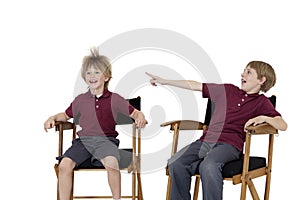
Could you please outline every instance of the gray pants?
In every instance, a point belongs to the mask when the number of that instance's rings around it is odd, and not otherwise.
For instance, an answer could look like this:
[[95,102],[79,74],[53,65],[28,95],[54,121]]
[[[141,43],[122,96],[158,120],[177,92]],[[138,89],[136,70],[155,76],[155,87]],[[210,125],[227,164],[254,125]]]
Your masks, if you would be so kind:
[[190,200],[191,198],[190,190],[191,184],[191,177],[198,172],[201,178],[203,195],[203,200],[222,200],[223,186],[222,168],[224,165],[224,163],[240,158],[241,154],[239,150],[232,146],[228,144],[222,143],[217,143],[215,144],[198,141],[195,141],[178,152],[170,159],[168,163],[168,167],[172,183],[171,192],[171,200]]

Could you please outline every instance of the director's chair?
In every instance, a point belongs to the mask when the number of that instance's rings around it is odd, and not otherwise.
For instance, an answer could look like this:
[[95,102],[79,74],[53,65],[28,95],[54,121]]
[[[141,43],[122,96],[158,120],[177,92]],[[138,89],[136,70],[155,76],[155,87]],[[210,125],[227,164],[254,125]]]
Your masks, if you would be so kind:
[[[117,117],[117,125],[125,125],[132,124],[132,144],[131,148],[124,149],[120,149],[120,155],[121,159],[119,164],[120,170],[126,170],[132,174],[132,190],[130,195],[122,195],[121,198],[129,198],[133,200],[137,199],[139,200],[143,200],[142,188],[140,172],[141,162],[140,158],[141,150],[141,129],[137,128],[134,122],[131,118],[120,113]],[[100,198],[112,198],[112,196],[74,196],[74,172],[87,171],[106,171],[104,167],[99,160],[98,165],[92,165],[91,161],[89,158],[88,160],[73,170],[72,180],[72,184],[71,199]],[[64,138],[63,138],[65,130],[73,130],[72,137],[73,141],[76,137],[76,124],[69,122],[59,122],[59,121],[55,123],[55,129],[59,133],[58,156],[59,157],[63,155],[63,144]],[[129,103],[134,107],[139,110],[141,109],[141,96],[136,98],[128,99]],[[58,178],[59,163],[56,163],[54,167],[55,169],[56,175]],[[57,200],[59,200],[59,196],[58,185],[57,186]]]
[[[255,126],[250,126],[246,128],[247,132],[246,133],[245,145],[243,158],[225,164],[222,169],[223,179],[230,181],[235,185],[241,183],[241,189],[240,200],[246,200],[246,191],[248,186],[253,199],[258,200],[260,199],[253,183],[252,179],[263,176],[266,176],[264,199],[267,200],[269,199],[270,187],[271,175],[272,161],[273,151],[274,135],[278,133],[278,131],[267,123],[265,123]],[[214,105],[209,98],[208,101],[206,111],[205,119],[204,123],[191,120],[180,120],[172,121],[161,124],[161,127],[170,126],[170,129],[173,133],[173,140],[172,145],[171,156],[173,156],[177,151],[178,140],[179,136],[179,132],[185,130],[205,130],[209,125],[210,120],[214,109]],[[268,154],[268,158],[254,156],[250,156],[250,151],[251,137],[255,135],[261,135],[265,134],[269,135]],[[195,183],[194,187],[193,200],[197,200],[198,196],[200,181],[200,174],[195,174]],[[171,183],[171,179],[169,175],[168,168],[166,168],[166,175],[168,176],[167,191],[166,199],[169,200],[170,198]],[[272,95],[269,99],[275,107],[276,101],[276,96]]]

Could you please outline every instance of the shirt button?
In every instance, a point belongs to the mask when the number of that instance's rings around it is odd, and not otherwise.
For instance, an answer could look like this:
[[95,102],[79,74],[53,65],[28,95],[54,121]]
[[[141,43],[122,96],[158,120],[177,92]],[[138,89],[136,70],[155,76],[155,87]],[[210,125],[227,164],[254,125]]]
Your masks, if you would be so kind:
[[246,99],[242,99],[242,102],[246,101],[244,100]]
[[95,100],[98,102],[98,99]]
[[238,102],[238,106],[241,106],[240,102],[239,104]]
[[246,97],[249,95],[245,94],[245,98]]
[[96,108],[99,108],[99,105],[96,105]]

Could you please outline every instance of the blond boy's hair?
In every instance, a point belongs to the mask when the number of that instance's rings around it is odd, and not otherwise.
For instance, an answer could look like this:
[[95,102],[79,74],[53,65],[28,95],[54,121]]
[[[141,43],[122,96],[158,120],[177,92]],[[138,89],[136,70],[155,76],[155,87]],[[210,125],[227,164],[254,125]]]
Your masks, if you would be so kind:
[[85,80],[85,75],[87,71],[88,70],[93,67],[96,69],[99,69],[108,79],[109,77],[108,81],[105,82],[104,87],[106,90],[108,87],[108,86],[110,79],[112,76],[112,69],[111,64],[109,60],[106,56],[100,55],[99,52],[98,48],[94,47],[93,46],[90,50],[90,55],[84,57],[83,59],[81,71],[81,75],[84,80]]
[[253,61],[249,62],[248,65],[246,65],[255,70],[256,70],[257,75],[259,80],[261,80],[264,76],[266,79],[266,80],[261,87],[260,91],[266,92],[275,85],[276,81],[276,75],[274,70],[271,65],[265,62],[261,61]]

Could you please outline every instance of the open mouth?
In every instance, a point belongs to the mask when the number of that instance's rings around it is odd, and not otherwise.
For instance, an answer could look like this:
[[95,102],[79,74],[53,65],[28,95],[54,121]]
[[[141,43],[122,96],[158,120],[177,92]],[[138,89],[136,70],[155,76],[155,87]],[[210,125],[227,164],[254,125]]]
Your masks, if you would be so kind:
[[241,82],[242,84],[246,83],[246,80],[242,79],[241,78]]
[[90,80],[89,82],[92,84],[97,83],[97,80]]

